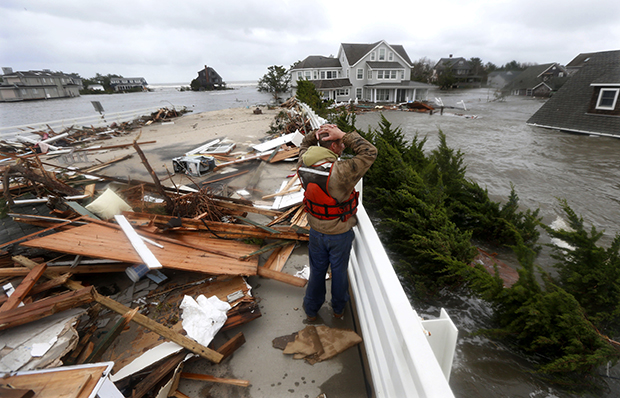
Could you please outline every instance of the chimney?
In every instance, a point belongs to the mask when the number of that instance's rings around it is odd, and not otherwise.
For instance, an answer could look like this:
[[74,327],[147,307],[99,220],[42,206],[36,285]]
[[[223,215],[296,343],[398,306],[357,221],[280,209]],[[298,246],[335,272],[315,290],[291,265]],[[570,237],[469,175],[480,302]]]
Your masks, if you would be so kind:
[[206,82],[209,83],[210,81],[209,73],[207,65],[205,65],[205,74]]

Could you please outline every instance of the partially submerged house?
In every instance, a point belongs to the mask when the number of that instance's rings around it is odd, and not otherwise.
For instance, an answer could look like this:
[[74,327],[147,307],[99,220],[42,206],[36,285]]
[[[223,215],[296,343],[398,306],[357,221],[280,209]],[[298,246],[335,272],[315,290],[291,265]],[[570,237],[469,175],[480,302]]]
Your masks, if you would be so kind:
[[392,45],[382,40],[371,44],[363,44],[341,43],[337,57],[309,56],[291,68],[291,79],[294,96],[297,88],[296,82],[303,79],[312,82],[325,99],[332,100],[339,102],[355,100],[377,103],[411,102],[417,100],[427,100],[428,90],[434,86],[423,83],[411,81],[412,62],[402,45]]
[[495,71],[488,74],[487,80],[487,85],[492,88],[501,89],[503,88],[513,81],[521,72],[519,71]]
[[528,125],[539,127],[550,128],[569,132],[620,137],[620,104],[618,100],[620,89],[620,50],[587,54],[589,55],[583,59],[583,65],[566,83],[556,94],[552,97],[527,121]]
[[441,58],[437,63],[433,69],[433,73],[431,77],[431,81],[438,81],[441,75],[450,74],[455,80],[455,86],[462,88],[468,88],[481,87],[482,77],[478,75],[476,75],[469,62],[464,57],[454,57],[451,53],[448,58]]
[[223,80],[221,76],[211,67],[206,66],[198,72],[198,76],[192,83],[192,88],[196,91],[212,90],[221,89],[225,88],[226,84]]
[[504,88],[514,95],[540,97],[548,97],[552,95],[565,83],[568,77],[568,73],[566,69],[557,63],[549,63],[545,64],[531,66],[522,72],[508,85]]
[[142,77],[134,77],[128,78],[118,77],[114,77],[110,79],[110,85],[113,90],[117,92],[120,91],[124,91],[133,90],[137,89],[146,90],[148,85],[147,81]]
[[12,68],[5,67],[3,70],[2,82],[0,84],[0,102],[5,102],[72,97],[78,97],[80,88],[82,87],[82,80],[75,76],[66,74],[62,72],[53,72],[47,69],[39,71],[34,70],[13,72]]

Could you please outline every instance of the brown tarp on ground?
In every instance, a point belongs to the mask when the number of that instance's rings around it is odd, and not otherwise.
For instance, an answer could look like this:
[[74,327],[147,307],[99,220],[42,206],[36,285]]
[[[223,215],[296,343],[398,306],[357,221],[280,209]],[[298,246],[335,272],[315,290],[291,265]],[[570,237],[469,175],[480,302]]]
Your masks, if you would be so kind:
[[323,325],[310,325],[296,333],[295,340],[288,343],[284,349],[283,354],[294,354],[294,359],[306,359],[307,363],[314,364],[329,359],[353,346],[362,342],[362,338],[352,330],[339,329],[333,328]]

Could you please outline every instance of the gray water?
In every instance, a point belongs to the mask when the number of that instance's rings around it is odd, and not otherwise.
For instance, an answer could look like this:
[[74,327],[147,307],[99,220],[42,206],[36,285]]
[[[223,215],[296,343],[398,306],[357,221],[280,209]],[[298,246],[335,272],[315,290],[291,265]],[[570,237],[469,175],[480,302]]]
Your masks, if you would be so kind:
[[[506,202],[513,182],[522,207],[540,208],[543,221],[548,224],[554,221],[561,213],[557,198],[564,198],[587,225],[606,230],[603,245],[619,232],[618,198],[620,191],[620,158],[616,155],[620,149],[620,139],[570,134],[529,127],[524,123],[544,102],[538,99],[509,97],[506,102],[487,102],[494,97],[486,88],[446,93],[438,91],[430,94],[429,99],[440,96],[446,106],[456,106],[461,109],[446,109],[441,116],[388,110],[382,114],[396,127],[400,126],[408,137],[419,136],[429,138],[425,148],[430,151],[437,146],[439,129],[446,135],[448,146],[463,151],[468,177],[487,188],[493,201]],[[459,338],[450,382],[456,397],[526,397],[531,398],[578,397],[531,374],[533,366],[524,356],[499,342],[471,334],[479,329],[492,326],[490,322],[492,313],[487,303],[464,295],[453,294],[442,297],[442,301],[433,305],[416,303],[416,309],[421,316],[433,318],[438,315],[440,306],[446,308],[459,330]],[[215,92],[180,92],[177,85],[158,86],[153,92],[110,95],[87,95],[76,98],[16,103],[0,103],[0,128],[56,120],[97,115],[90,101],[99,101],[108,113],[140,109],[165,107],[186,108],[199,112],[230,108],[247,107],[268,103],[271,95],[257,92],[255,84],[231,84],[234,90]],[[620,397],[620,370],[611,369],[610,377],[602,376],[601,380],[610,386],[607,392],[584,395],[590,397]],[[361,131],[376,127],[380,116],[377,111],[358,115],[356,125]],[[537,263],[550,271],[552,262],[544,252]],[[464,101],[467,110],[463,110],[460,101]],[[502,258],[511,265],[511,258]]]
[[[459,109],[445,109],[443,115],[396,111],[386,111],[382,114],[396,127],[400,127],[408,138],[418,135],[427,138],[426,151],[437,148],[439,129],[445,134],[449,147],[463,152],[468,177],[487,189],[492,200],[504,203],[507,199],[513,182],[522,208],[539,209],[544,223],[549,224],[563,214],[558,203],[558,198],[566,199],[573,210],[583,218],[587,230],[592,226],[605,231],[605,236],[599,243],[606,246],[619,230],[620,214],[618,207],[620,192],[620,139],[569,134],[551,130],[530,127],[525,124],[528,118],[542,106],[544,100],[509,96],[505,102],[491,102],[493,95],[486,89],[447,92],[438,91],[430,94],[429,100],[440,96],[445,106],[454,106]],[[421,316],[432,318],[438,316],[440,306],[446,309],[459,330],[459,340],[450,382],[456,397],[527,397],[531,398],[583,396],[551,384],[531,373],[534,368],[526,357],[499,342],[471,334],[481,328],[490,328],[492,312],[488,304],[475,298],[448,293],[440,302],[429,304],[416,302],[416,309]],[[602,370],[601,382],[608,385],[608,391],[584,394],[588,397],[620,397],[620,368],[612,368],[608,378],[606,370]],[[357,115],[356,128],[366,131],[377,126],[381,114],[374,112]],[[536,263],[552,273],[552,263],[547,250],[543,252]],[[517,267],[514,259],[507,255],[502,260]],[[549,243],[549,237],[542,234],[541,243]],[[464,101],[466,110],[461,106],[460,101]]]

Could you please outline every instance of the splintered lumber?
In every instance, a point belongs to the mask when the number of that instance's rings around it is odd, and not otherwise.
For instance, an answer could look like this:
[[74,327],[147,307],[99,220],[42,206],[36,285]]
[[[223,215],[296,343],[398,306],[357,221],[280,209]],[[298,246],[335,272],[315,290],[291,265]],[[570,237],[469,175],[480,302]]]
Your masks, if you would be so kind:
[[243,332],[239,332],[239,333],[222,345],[217,351],[218,353],[222,354],[224,359],[231,355],[235,351],[245,343],[245,337]]
[[[29,372],[26,374],[9,374],[0,381],[0,385],[5,386],[10,386],[16,389],[25,389],[34,391],[37,398],[86,398],[91,396],[102,377],[104,377],[108,366],[105,364],[101,366],[94,366],[83,368],[71,368],[61,367],[54,369],[50,369],[38,372]],[[5,397],[1,392],[0,396]]]
[[246,380],[225,378],[221,378],[209,375],[191,373],[181,372],[181,378],[192,380],[206,381],[210,382],[228,384],[244,387],[249,387],[250,382]]
[[209,375],[181,372],[181,378],[192,380],[207,381],[217,383],[221,383],[234,385],[244,387],[249,387],[250,381],[237,379],[221,378]]
[[280,272],[263,267],[258,267],[258,275],[264,277],[271,279],[277,280],[291,285],[299,287],[303,287],[307,284],[307,280],[302,278],[297,277],[283,272]]
[[[142,261],[122,231],[97,224],[89,224],[24,242],[23,246],[44,248],[52,251],[92,257],[109,259],[138,264]],[[166,242],[163,248],[154,247],[152,251],[165,268],[213,274],[244,275],[255,275],[258,261],[244,261],[221,256],[175,244]]]
[[156,174],[151,167],[146,157],[136,141],[134,141],[133,144],[134,148],[140,157],[143,164],[151,176],[158,192],[162,195],[169,209],[173,209],[173,203],[171,198],[167,195],[158,178]]
[[[254,226],[199,220],[195,220],[188,218],[181,218],[182,223],[184,230],[195,230],[208,231],[222,238],[232,239],[243,238],[270,238],[309,241],[308,234],[299,234],[289,227],[273,227],[280,233],[272,234],[260,228]],[[124,212],[126,218],[141,225],[148,225],[152,222],[161,228],[166,228],[171,219],[176,217],[151,214],[150,213]]]
[[[123,263],[118,264],[98,265],[82,265],[72,268],[69,266],[59,266],[49,267],[49,269],[61,274],[67,273],[76,274],[109,273],[114,272],[125,272],[125,269],[131,264]],[[23,276],[28,274],[30,270],[24,267],[14,267],[10,268],[0,268],[0,277],[10,277]]]
[[71,277],[72,273],[65,273],[56,278],[51,279],[43,283],[35,285],[29,293],[29,295],[34,295],[51,289],[63,285]]
[[182,351],[167,359],[165,359],[163,363],[159,365],[141,381],[136,386],[131,396],[133,398],[140,398],[147,394],[154,387],[167,375],[175,369],[183,360],[187,354],[183,349]]
[[73,308],[89,303],[93,301],[95,292],[94,287],[84,287],[80,290],[67,292],[50,298],[44,299],[28,304],[0,313],[0,330],[2,330],[31,322],[54,314],[58,312]]
[[[215,363],[219,363],[223,356],[215,351],[208,348],[185,336],[175,332],[172,330],[141,314],[136,313],[131,320],[165,338],[178,344],[196,354]],[[112,310],[122,315],[126,314],[132,309],[107,297],[101,295],[95,292],[95,301]]]
[[22,281],[5,303],[0,308],[0,314],[7,311],[18,307],[20,303],[28,294],[32,289],[37,281],[43,274],[46,269],[46,264],[39,264],[28,273],[28,274]]
[[93,363],[99,361],[102,354],[112,343],[116,337],[118,337],[125,327],[132,319],[138,311],[140,307],[136,307],[136,308],[127,313],[122,315],[121,319],[109,330],[99,344],[95,347],[93,351],[84,362],[88,363]]
[[294,243],[283,247],[279,247],[274,250],[263,266],[269,269],[277,271],[282,271],[283,267],[295,248],[296,245]]
[[219,200],[214,200],[214,202],[217,206],[222,207],[233,210],[237,210],[245,212],[264,215],[270,217],[275,217],[279,216],[283,212],[273,210],[260,208],[250,205],[246,205],[233,203]]

